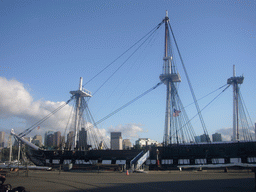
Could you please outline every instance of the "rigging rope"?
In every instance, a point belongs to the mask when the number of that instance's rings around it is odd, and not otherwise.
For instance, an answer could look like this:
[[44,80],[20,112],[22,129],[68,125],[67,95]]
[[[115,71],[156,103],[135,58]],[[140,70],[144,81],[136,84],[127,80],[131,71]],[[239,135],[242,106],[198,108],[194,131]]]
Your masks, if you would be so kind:
[[[238,112],[239,114],[240,126],[241,124],[240,129],[241,129],[243,134],[242,137],[243,135],[243,140],[247,141],[251,141],[252,140],[252,136],[249,131],[249,124],[245,111],[244,106],[245,106],[243,102],[242,96],[240,92],[240,87],[238,87],[238,98],[239,112]],[[242,139],[239,135],[239,139],[241,140]],[[250,121],[250,118],[249,119]]]
[[[82,102],[83,107],[81,108],[86,108],[87,118],[88,122],[90,118],[91,121],[89,122],[92,122],[92,125],[87,128],[87,132],[88,131],[94,127],[96,127],[96,132],[97,130],[98,134],[94,134],[93,132],[89,133],[93,137],[89,137],[92,139],[92,144],[94,143],[95,146],[99,146],[98,139],[97,140],[97,135],[99,135],[99,138],[103,140],[103,145],[106,149],[107,145],[103,139],[103,137],[96,126],[109,118],[125,108],[139,99],[155,89],[163,83],[164,82],[160,82],[153,87],[141,94],[135,98],[128,102],[111,113],[100,120],[96,122],[95,122],[87,105],[87,101],[86,103],[83,98]],[[81,122],[78,123],[81,124]]]
[[[98,113],[104,106],[112,96],[117,91],[119,86],[124,82],[126,82],[127,78],[123,77],[118,83],[113,90],[109,96],[107,97],[106,98],[105,102],[99,108],[96,113]],[[122,95],[125,94],[129,86],[134,79],[129,77],[129,80],[125,87],[122,88],[125,89],[121,92],[119,92],[119,96],[117,100],[117,101],[124,96]],[[134,65],[136,64],[138,60],[142,58],[142,55],[141,55],[139,56],[138,56],[129,68],[130,69],[126,70],[126,74],[128,74],[134,66],[138,66],[137,67],[136,71],[139,71],[139,68],[143,65]],[[155,31],[154,33],[148,41],[146,45],[144,46],[143,47],[143,52],[149,47],[151,42],[152,42],[154,37],[155,37],[156,33]],[[110,110],[111,111],[113,111],[118,103],[119,102],[115,102],[115,103]]]
[[[160,23],[155,27],[151,30],[144,36],[140,39],[134,44],[119,56],[113,61],[104,68],[94,76],[88,81],[83,85],[83,87],[90,82],[104,71],[109,67],[120,58],[130,50],[141,41],[151,33],[153,32],[153,31],[155,32],[163,23],[163,21]],[[153,34],[149,35],[151,36]]]
[[[65,128],[64,134],[65,136],[68,128],[69,122],[70,124],[71,117],[74,112],[75,106],[73,106],[71,112],[70,110],[70,114]],[[63,147],[64,145],[65,147],[65,138],[61,140],[63,141],[61,142]],[[70,146],[66,146],[66,147],[70,149]],[[69,145],[71,144],[69,143],[68,143]]]
[[[96,127],[97,129],[96,130],[98,133],[99,137],[103,143],[103,145],[106,149],[107,147],[107,145],[105,141],[104,140],[102,135],[97,127],[97,125]],[[88,109],[88,112],[91,118],[94,125],[96,125],[95,120],[94,119],[89,109],[90,108],[86,108]]]
[[141,43],[137,49],[134,50],[136,51],[133,51],[131,55],[115,70],[110,76],[106,81],[105,79],[105,82],[94,92],[94,96],[109,80],[115,75],[115,74],[118,70],[119,72],[119,68],[120,70],[122,66],[135,54],[142,46],[143,45],[144,45],[147,40],[153,35],[160,26],[156,28],[153,32],[154,33],[152,33]]
[[[198,101],[210,95],[211,94],[212,94],[220,89],[221,89],[226,86],[228,85],[226,84],[213,91],[202,97],[196,100]],[[186,108],[191,105],[195,103],[193,102],[184,107],[185,108]]]
[[[229,88],[230,84],[226,84],[226,87],[220,92],[222,93],[219,93],[216,97],[215,96],[213,100],[209,102],[206,106],[201,109],[201,111],[200,111],[188,121],[187,122],[187,123],[182,126],[178,131],[180,130],[189,123],[198,115],[200,114],[198,113],[200,113],[214,101],[224,92]],[[173,136],[172,134],[171,136]]]
[[[188,76],[188,74],[183,61],[180,51],[178,47],[178,45],[172,29],[170,23],[169,24],[169,25],[174,41],[180,58],[186,78],[187,78],[188,83],[193,99],[196,106],[196,108],[198,112],[199,117],[203,128],[204,133],[207,135],[208,135],[208,131],[207,130],[202,116],[201,111],[197,102],[196,97],[194,91],[192,87],[192,85]],[[207,141],[207,142],[211,142],[209,141],[211,140]]]
[[[189,123],[186,124],[185,123],[189,121],[188,117],[185,110],[183,110],[184,108],[178,93],[175,83],[172,82],[172,110],[176,110],[180,111],[180,114],[176,115],[176,113],[173,113],[172,119],[171,123],[175,122],[177,126],[171,126],[172,129],[172,127],[176,127],[176,129],[174,135],[176,134],[176,141],[178,144],[178,132],[182,132],[181,133],[183,139],[182,142],[185,142],[184,133],[187,135],[188,139],[187,142],[193,141],[194,139],[195,134],[194,129],[193,129],[191,124]],[[182,127],[181,123],[181,121],[185,124],[185,126],[182,126],[184,127],[184,131],[183,133],[183,128],[182,129],[178,129],[178,127]],[[180,119],[182,120],[180,121],[177,120]],[[171,135],[170,140],[172,137]]]
[[[73,112],[73,110],[71,110],[67,123],[64,133],[65,136],[66,134],[66,133],[68,126],[69,123]],[[71,108],[74,109],[74,108],[75,107]]]
[[70,99],[66,102],[53,111],[47,115],[42,119],[37,122],[28,128],[23,132],[18,135],[18,136],[23,137],[30,133],[32,131],[45,121],[48,119],[57,112],[69,103],[73,98]]
[[117,113],[128,106],[136,101],[147,94],[155,89],[163,83],[164,82],[159,82],[158,84],[146,91],[132,100],[128,102],[119,108],[112,112],[108,115],[98,121],[94,124],[94,126],[99,124],[103,122],[104,121]]

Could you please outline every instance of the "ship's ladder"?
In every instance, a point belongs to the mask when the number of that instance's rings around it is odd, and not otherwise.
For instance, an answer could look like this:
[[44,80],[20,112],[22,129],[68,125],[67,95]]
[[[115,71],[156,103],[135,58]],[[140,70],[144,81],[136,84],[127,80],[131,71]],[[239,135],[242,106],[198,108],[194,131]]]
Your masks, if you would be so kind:
[[130,163],[132,171],[136,171],[140,170],[143,164],[143,162],[144,164],[149,157],[150,155],[149,149],[145,154],[144,151],[141,151],[135,158],[131,160],[131,163]]

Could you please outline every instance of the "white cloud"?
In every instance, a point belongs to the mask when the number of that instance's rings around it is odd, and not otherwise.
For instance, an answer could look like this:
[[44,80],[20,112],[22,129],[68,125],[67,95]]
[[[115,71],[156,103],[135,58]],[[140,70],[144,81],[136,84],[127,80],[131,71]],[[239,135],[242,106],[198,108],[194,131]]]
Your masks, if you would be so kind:
[[231,141],[231,138],[233,134],[232,128],[223,128],[216,131],[216,132],[221,134],[223,142],[224,141]]
[[29,93],[25,89],[23,85],[19,82],[15,80],[10,80],[9,82],[6,78],[0,77],[0,88],[1,86],[0,93],[1,102],[0,105],[1,110],[0,113],[0,117],[6,117],[10,116],[17,115],[24,113],[26,109],[30,107],[30,105],[33,100]]
[[[8,119],[19,118],[25,120],[25,126],[27,126],[22,129],[26,129],[43,118],[49,114],[54,110],[66,102],[57,102],[47,101],[41,100],[35,101],[29,92],[24,86],[23,84],[14,79],[8,81],[5,77],[0,77],[0,99],[1,97],[0,106],[0,118],[4,119]],[[46,121],[39,126],[53,130],[61,130],[65,129],[69,115],[71,111],[71,106],[67,105],[61,110],[55,114]],[[25,130],[20,129],[15,131],[18,133]]]
[[[10,120],[9,125],[12,125],[7,129],[15,128],[15,132],[19,133],[23,131],[40,120],[65,103],[66,102],[58,102],[46,101],[42,99],[35,101],[28,90],[23,84],[14,79],[8,80],[4,77],[0,77],[0,99],[0,119],[6,120]],[[30,135],[31,136],[38,134],[43,136],[45,132],[49,130],[56,131],[61,131],[63,135],[65,130],[67,126],[66,134],[70,131],[71,124],[67,127],[68,120],[72,111],[72,106],[67,105],[41,124],[39,130],[35,129]],[[105,142],[109,147],[110,139],[110,132],[117,131],[122,132],[122,137],[126,139],[134,139],[139,138],[139,133],[145,132],[140,124],[129,123],[124,125],[119,125],[115,127],[111,127],[107,130],[105,129],[100,129],[92,128],[89,134],[97,135],[101,135],[100,142],[103,138]]]
[[[220,129],[215,132],[220,133],[221,133],[222,139],[224,141],[231,141],[231,140],[233,133],[233,128],[223,128],[221,129]],[[254,140],[255,131],[253,127],[250,127],[248,132],[250,133],[253,140]],[[243,136],[243,131],[240,130],[240,136],[242,140],[244,138],[242,138]]]

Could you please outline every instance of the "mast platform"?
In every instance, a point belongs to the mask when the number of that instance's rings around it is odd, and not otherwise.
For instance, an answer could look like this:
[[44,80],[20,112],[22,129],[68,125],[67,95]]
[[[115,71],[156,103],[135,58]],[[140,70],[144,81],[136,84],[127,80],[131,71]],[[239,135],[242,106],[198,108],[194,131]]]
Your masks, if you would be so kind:
[[92,96],[91,92],[83,88],[82,85],[83,78],[81,76],[80,79],[79,89],[75,91],[70,91],[70,94],[74,95],[72,96],[87,97],[92,97]]
[[92,97],[91,92],[83,88],[81,89],[83,90],[71,91],[70,90],[70,94],[74,95],[78,95],[82,97]]
[[238,84],[242,84],[244,79],[244,77],[242,76],[238,76],[236,77],[235,75],[234,77],[230,77],[227,81],[227,84],[231,84],[235,83]]
[[181,78],[179,74],[180,73],[172,73],[170,74],[162,74],[159,76],[160,80],[166,84],[167,79],[168,80],[171,80],[173,82],[181,82]]

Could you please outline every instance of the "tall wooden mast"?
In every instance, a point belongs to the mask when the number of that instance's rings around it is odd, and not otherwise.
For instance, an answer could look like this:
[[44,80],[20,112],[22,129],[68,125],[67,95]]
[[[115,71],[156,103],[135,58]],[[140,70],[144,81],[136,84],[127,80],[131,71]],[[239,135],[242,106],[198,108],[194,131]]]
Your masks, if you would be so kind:
[[170,106],[171,98],[171,86],[172,82],[181,82],[181,79],[179,75],[174,69],[173,57],[171,49],[171,47],[169,39],[169,26],[168,28],[169,20],[168,13],[166,10],[166,15],[164,19],[165,27],[165,42],[163,64],[163,71],[161,75],[160,76],[160,80],[167,86],[166,105],[165,121],[164,136],[164,145],[169,145],[171,142],[170,134],[171,116],[171,104]]

